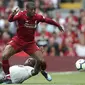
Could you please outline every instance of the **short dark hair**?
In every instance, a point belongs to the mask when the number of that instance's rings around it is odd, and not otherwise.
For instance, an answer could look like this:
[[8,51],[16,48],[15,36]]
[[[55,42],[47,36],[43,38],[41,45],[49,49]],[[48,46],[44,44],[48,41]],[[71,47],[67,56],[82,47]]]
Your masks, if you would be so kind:
[[26,8],[35,8],[35,3],[33,1],[29,1],[28,3],[27,1]]
[[34,67],[36,62],[37,61],[33,58],[29,58],[25,61],[24,65],[27,66],[29,66]]

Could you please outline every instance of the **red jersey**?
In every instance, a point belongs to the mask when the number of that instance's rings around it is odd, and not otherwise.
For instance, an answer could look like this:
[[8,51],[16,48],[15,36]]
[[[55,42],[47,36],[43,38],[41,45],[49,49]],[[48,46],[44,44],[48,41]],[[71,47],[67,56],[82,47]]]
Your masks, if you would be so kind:
[[44,18],[42,15],[36,14],[32,17],[28,17],[27,15],[27,11],[19,11],[21,12],[17,13],[14,17],[11,13],[8,18],[9,22],[17,21],[18,24],[16,25],[18,25],[17,34],[16,34],[18,38],[19,38],[26,42],[30,42],[34,41],[34,37],[37,26],[39,22],[46,22],[46,23],[54,25],[59,27],[60,25],[51,19],[47,18]]

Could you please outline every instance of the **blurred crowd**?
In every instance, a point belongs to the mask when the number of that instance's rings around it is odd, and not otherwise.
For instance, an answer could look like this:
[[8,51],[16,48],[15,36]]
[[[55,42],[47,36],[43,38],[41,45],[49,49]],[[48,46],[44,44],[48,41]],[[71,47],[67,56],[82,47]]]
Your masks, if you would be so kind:
[[[36,8],[37,6],[36,12],[43,15],[45,17],[49,17],[56,21],[56,22],[61,24],[64,28],[65,32],[60,32],[58,28],[52,25],[44,23],[40,23],[38,26],[37,31],[35,35],[36,37],[35,39],[37,44],[42,50],[44,55],[47,56],[67,56],[71,57],[80,56],[84,57],[85,55],[85,10],[81,9],[79,11],[79,16],[75,15],[76,13],[77,12],[73,10],[69,10],[68,16],[67,16],[64,18],[61,13],[56,11],[56,18],[49,16],[48,11],[57,10],[59,7],[58,2],[59,4],[59,0],[35,0]],[[15,22],[8,23],[8,16],[11,12],[13,8],[14,7],[18,5],[22,11],[23,9],[24,11],[27,0],[0,0],[0,53],[1,55],[2,51],[6,45],[9,40],[16,34],[17,26]]]

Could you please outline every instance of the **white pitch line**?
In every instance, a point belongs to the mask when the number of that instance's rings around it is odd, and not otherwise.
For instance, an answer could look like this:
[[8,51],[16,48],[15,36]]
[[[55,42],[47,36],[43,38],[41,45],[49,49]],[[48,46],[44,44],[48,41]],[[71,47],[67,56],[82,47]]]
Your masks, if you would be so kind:
[[54,75],[59,74],[64,75],[65,74],[69,74],[80,73],[77,71],[70,71],[66,72],[53,72],[50,74]]

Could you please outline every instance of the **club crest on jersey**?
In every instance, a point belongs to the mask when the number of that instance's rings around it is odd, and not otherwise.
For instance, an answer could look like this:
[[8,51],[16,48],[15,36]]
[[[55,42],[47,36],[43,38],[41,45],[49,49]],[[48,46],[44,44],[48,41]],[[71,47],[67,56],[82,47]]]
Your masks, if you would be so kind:
[[31,22],[30,24],[28,20],[24,22],[26,23],[23,25],[27,28],[37,28],[37,21],[35,21],[35,22],[31,24]]

